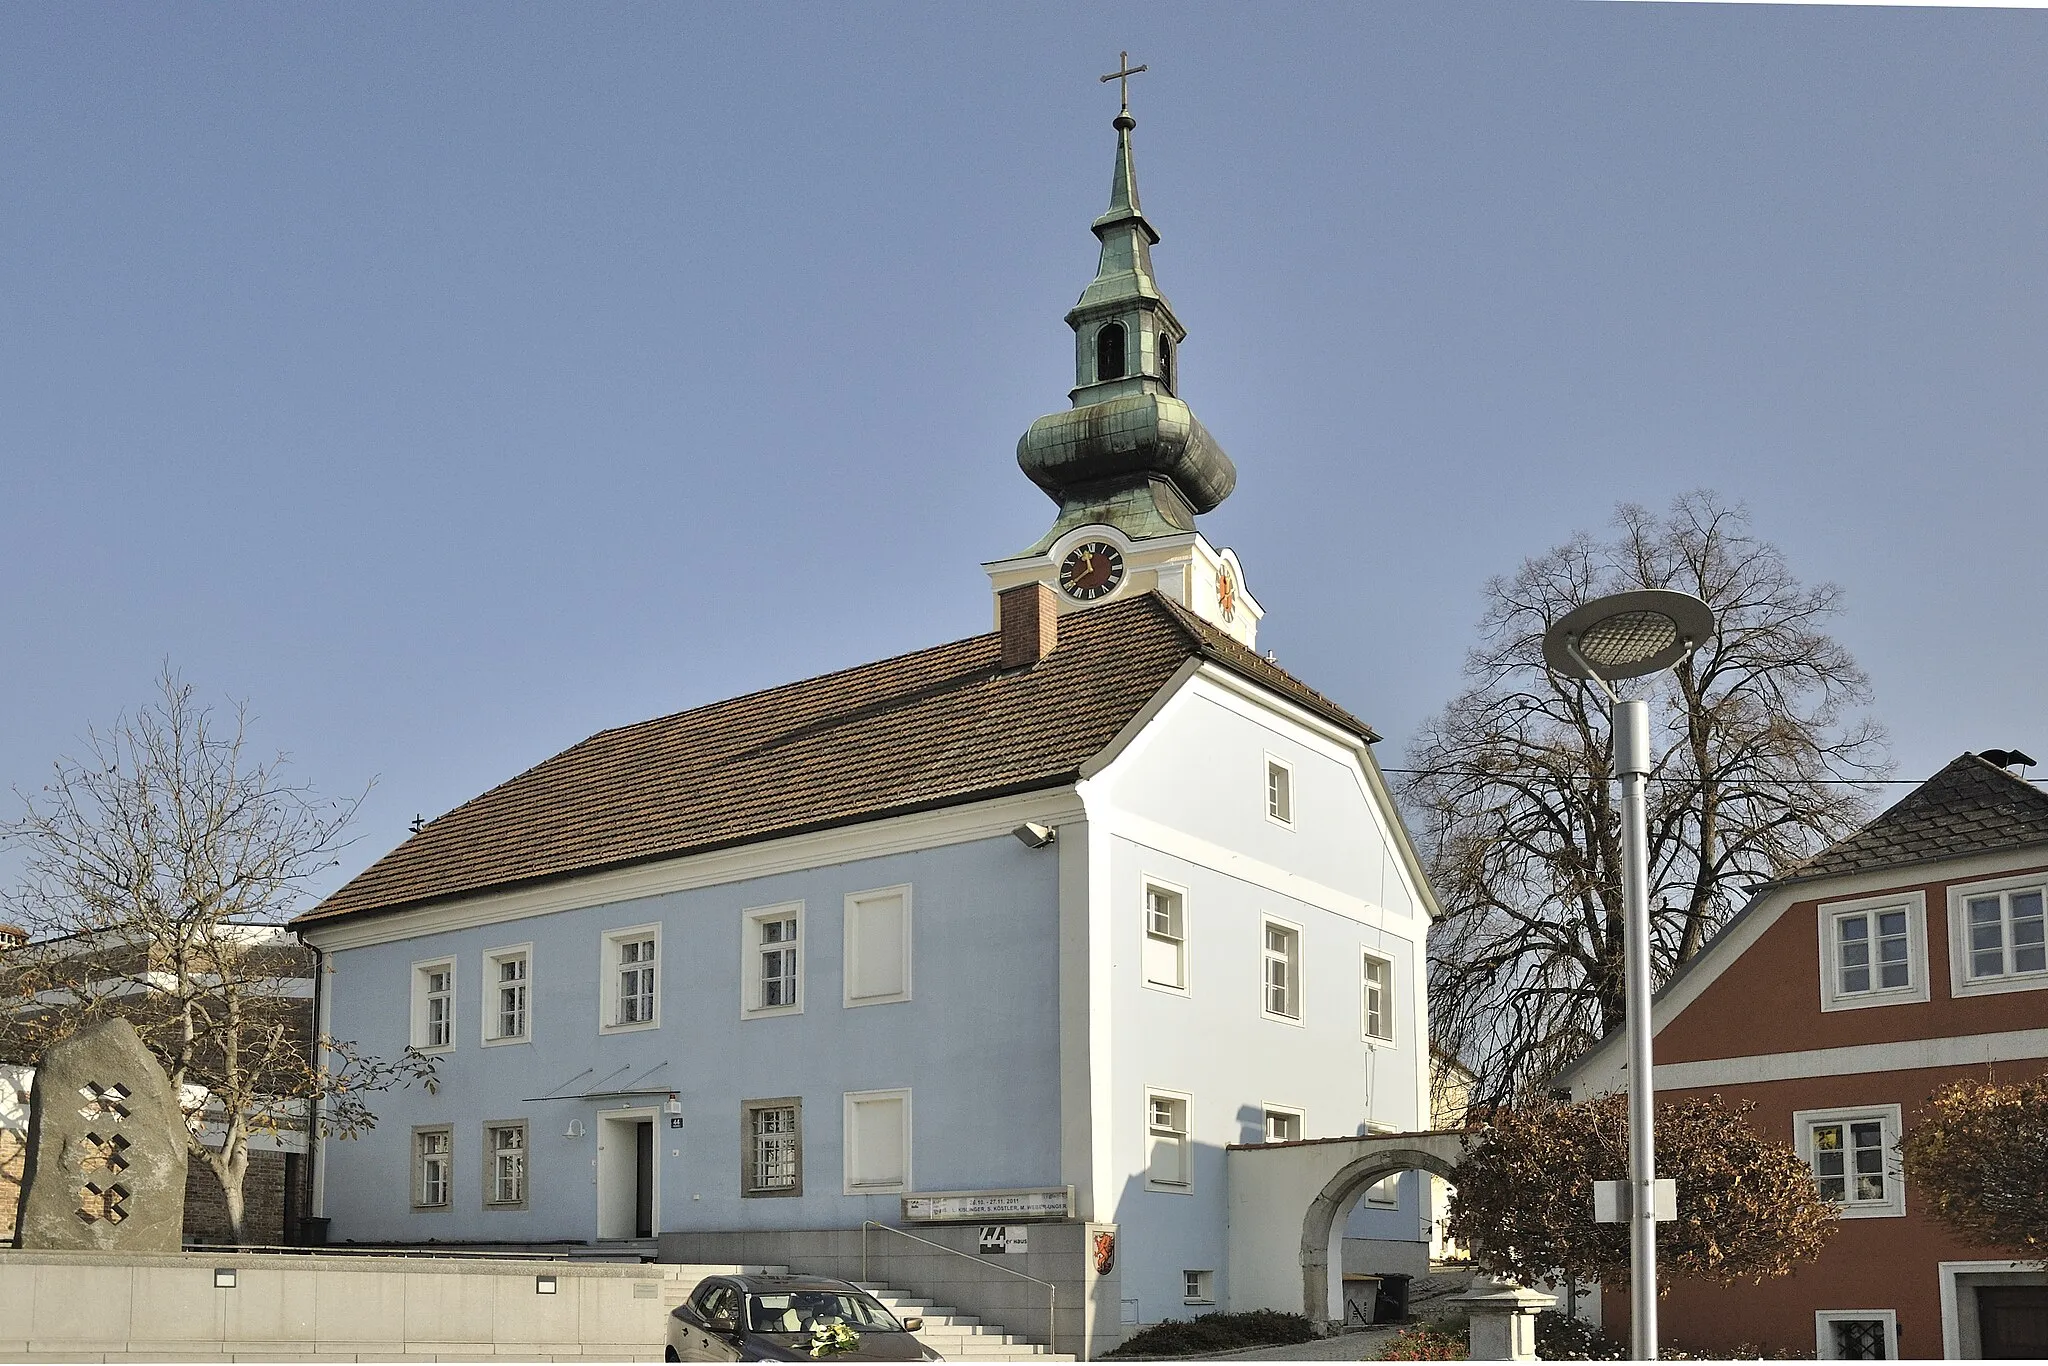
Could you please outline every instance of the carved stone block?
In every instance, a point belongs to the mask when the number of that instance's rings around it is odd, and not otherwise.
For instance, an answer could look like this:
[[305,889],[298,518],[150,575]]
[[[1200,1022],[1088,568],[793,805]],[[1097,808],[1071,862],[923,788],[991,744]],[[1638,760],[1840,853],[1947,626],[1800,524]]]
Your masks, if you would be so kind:
[[21,1248],[116,1251],[178,1251],[181,1246],[187,1151],[186,1125],[167,1077],[128,1020],[112,1019],[87,1026],[47,1050],[37,1068],[31,1094],[26,1156],[15,1239]]

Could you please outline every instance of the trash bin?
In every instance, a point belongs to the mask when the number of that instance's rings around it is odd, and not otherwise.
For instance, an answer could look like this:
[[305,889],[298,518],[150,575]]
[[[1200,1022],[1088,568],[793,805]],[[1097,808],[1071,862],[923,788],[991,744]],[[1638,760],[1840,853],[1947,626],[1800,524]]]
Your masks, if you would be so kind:
[[299,1245],[315,1247],[327,1245],[331,1221],[329,1217],[311,1216],[302,1216],[299,1220]]
[[1376,1296],[1374,1315],[1375,1323],[1391,1323],[1406,1322],[1409,1312],[1409,1289],[1412,1276],[1400,1273],[1382,1273]]

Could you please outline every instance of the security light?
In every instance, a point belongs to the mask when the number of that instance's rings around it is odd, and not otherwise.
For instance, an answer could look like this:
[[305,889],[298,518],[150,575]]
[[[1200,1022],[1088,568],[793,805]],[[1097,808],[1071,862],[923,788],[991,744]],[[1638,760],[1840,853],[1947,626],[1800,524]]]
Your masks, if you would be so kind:
[[213,1282],[216,1288],[234,1288],[236,1284],[236,1269],[231,1268],[215,1268],[213,1274]]
[[1647,589],[1612,594],[1581,605],[1549,627],[1543,641],[1545,663],[1553,672],[1603,683],[1652,674],[1671,667],[1703,643],[1715,629],[1713,611],[1697,597],[1673,590]]
[[1050,844],[1056,839],[1057,831],[1052,827],[1034,822],[1026,822],[1013,829],[1012,835],[1028,848],[1035,849],[1042,848]]

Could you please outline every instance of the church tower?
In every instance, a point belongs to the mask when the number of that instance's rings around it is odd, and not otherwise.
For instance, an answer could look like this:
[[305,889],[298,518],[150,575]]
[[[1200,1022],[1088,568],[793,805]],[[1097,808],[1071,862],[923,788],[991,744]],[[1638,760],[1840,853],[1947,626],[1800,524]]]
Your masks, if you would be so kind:
[[1246,591],[1234,552],[1213,548],[1196,527],[1196,516],[1216,508],[1233,490],[1237,473],[1231,460],[1179,397],[1179,348],[1187,332],[1153,278],[1151,249],[1160,239],[1141,209],[1132,154],[1127,79],[1138,70],[1126,68],[1103,79],[1123,79],[1127,95],[1114,122],[1117,144],[1109,207],[1091,226],[1101,245],[1098,272],[1065,318],[1075,334],[1075,382],[1069,410],[1039,417],[1018,442],[1018,463],[1026,475],[1061,507],[1046,535],[1020,555],[984,564],[996,594],[1025,583],[1044,582],[1054,587],[1063,612],[1156,589],[1253,648],[1262,610]]

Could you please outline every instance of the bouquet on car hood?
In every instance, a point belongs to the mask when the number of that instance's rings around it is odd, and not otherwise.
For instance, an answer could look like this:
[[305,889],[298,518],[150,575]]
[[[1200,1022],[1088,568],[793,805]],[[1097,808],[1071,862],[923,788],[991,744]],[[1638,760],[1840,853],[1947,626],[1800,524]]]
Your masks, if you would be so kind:
[[852,1327],[843,1322],[835,1322],[828,1324],[819,1324],[813,1328],[810,1355],[815,1358],[853,1352],[858,1349],[859,1335]]

